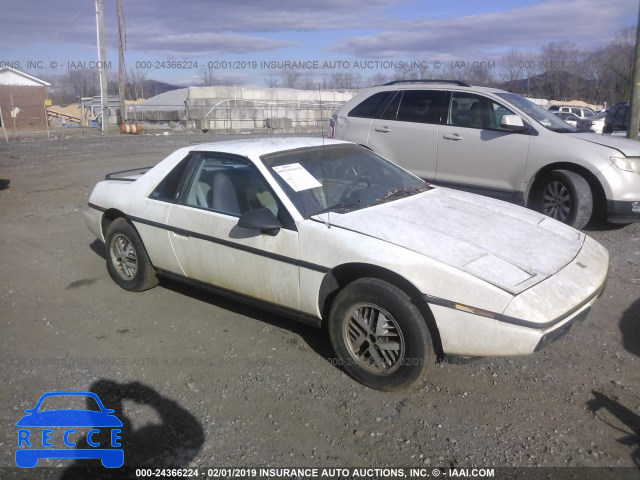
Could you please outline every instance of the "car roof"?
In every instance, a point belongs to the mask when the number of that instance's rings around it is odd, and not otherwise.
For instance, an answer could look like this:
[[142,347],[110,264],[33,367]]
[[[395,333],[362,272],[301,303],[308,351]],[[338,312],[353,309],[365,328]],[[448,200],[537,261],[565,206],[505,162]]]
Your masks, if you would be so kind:
[[271,137],[267,138],[257,138],[234,140],[206,143],[190,148],[190,151],[213,151],[239,155],[247,157],[257,157],[268,154],[301,148],[316,147],[326,145],[347,144],[351,143],[345,141],[315,137]]
[[388,84],[370,87],[360,90],[361,92],[366,91],[392,91],[405,90],[428,89],[435,89],[446,90],[450,89],[463,90],[468,90],[472,92],[507,93],[511,93],[505,90],[496,88],[464,84],[453,80],[451,81],[398,81],[392,84]]

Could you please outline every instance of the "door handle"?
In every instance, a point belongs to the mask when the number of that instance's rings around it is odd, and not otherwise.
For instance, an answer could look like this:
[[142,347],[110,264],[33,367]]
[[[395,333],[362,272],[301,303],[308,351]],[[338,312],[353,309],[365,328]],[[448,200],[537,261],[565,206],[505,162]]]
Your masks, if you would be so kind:
[[463,137],[456,133],[452,134],[447,134],[443,135],[443,139],[458,141],[463,139]]
[[391,131],[388,127],[384,126],[380,127],[376,127],[373,129],[377,132],[383,133],[387,133]]

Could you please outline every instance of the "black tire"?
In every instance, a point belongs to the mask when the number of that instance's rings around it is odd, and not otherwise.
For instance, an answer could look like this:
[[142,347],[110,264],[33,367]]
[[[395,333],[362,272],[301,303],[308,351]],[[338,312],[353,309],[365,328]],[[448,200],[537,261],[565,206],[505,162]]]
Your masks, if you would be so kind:
[[[409,386],[425,376],[429,367],[435,360],[434,350],[430,333],[425,321],[419,310],[407,294],[398,288],[382,280],[371,278],[362,278],[351,283],[338,293],[331,307],[328,325],[329,335],[339,364],[356,380],[371,388],[387,391],[398,390]],[[374,330],[369,328],[375,324]]]
[[593,210],[593,194],[587,181],[578,173],[566,170],[555,170],[545,175],[539,182],[534,194],[534,208],[538,211],[577,229],[583,228],[591,218]]
[[105,237],[105,253],[107,269],[113,280],[121,287],[126,290],[139,292],[152,288],[158,284],[157,274],[149,259],[145,248],[135,228],[124,218],[118,218],[111,223],[107,229]]

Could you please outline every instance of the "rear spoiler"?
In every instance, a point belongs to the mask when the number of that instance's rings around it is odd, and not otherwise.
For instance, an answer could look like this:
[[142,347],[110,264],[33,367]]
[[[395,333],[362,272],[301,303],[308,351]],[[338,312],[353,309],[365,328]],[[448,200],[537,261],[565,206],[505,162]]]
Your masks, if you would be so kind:
[[135,178],[123,177],[118,177],[119,175],[136,172],[141,175],[143,175],[149,170],[154,167],[150,166],[146,166],[148,167],[143,167],[125,170],[109,173],[105,176],[105,180],[126,181],[135,181]]

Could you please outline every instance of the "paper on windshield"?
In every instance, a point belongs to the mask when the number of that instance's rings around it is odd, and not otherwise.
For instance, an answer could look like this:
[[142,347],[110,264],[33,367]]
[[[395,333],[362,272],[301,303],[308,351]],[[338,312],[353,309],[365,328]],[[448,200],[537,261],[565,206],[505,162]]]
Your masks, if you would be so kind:
[[289,164],[273,167],[273,170],[277,172],[295,192],[297,192],[313,188],[322,187],[318,180],[309,173],[303,166],[298,163]]

